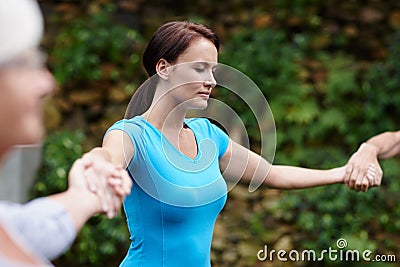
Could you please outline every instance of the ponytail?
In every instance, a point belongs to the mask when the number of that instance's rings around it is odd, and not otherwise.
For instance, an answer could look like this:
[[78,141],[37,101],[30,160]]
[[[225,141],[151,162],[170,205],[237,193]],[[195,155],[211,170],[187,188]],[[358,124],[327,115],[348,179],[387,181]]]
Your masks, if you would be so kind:
[[157,74],[154,77],[150,78],[145,82],[136,90],[131,99],[125,114],[124,119],[130,119],[134,117],[142,114],[147,111],[150,107],[154,97],[158,78]]

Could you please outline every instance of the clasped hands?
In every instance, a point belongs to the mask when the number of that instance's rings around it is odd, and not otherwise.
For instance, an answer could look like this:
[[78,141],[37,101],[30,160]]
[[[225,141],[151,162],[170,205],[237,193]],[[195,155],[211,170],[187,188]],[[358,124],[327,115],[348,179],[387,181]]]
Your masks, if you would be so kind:
[[99,203],[97,212],[106,214],[108,218],[114,218],[118,213],[121,208],[122,203],[125,197],[130,193],[132,185],[132,181],[126,170],[119,165],[114,164],[101,157],[96,157],[86,154],[81,159],[76,160],[71,169],[69,175],[69,188],[74,188],[83,191],[90,197],[97,196]]
[[367,143],[363,143],[358,150],[350,158],[346,166],[345,171],[343,183],[351,189],[357,191],[361,191],[366,192],[368,188],[373,187],[380,186],[382,178],[383,173],[378,161],[378,152],[377,148],[373,145]]

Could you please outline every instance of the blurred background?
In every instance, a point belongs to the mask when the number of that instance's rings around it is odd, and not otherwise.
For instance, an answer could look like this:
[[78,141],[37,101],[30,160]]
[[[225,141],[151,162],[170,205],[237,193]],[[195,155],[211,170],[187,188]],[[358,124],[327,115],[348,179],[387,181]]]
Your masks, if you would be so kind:
[[[317,168],[329,168],[343,165],[363,141],[383,131],[400,130],[400,2],[371,0],[273,0],[193,1],[129,0],[67,0],[63,1],[41,0],[40,4],[46,18],[46,34],[42,46],[49,53],[48,64],[59,85],[57,93],[47,102],[46,109],[48,136],[43,146],[41,167],[29,197],[35,197],[57,192],[66,188],[68,170],[75,159],[93,147],[100,145],[105,130],[114,122],[122,118],[131,96],[139,85],[147,78],[141,64],[141,54],[147,41],[155,30],[166,21],[187,19],[210,25],[221,38],[220,62],[241,70],[260,87],[270,104],[277,128],[277,149],[274,163]],[[333,261],[326,258],[323,262],[263,261],[257,260],[257,252],[267,245],[269,250],[313,249],[318,252],[331,247],[336,250],[336,240],[344,237],[348,243],[347,249],[371,250],[374,254],[397,255],[397,263],[370,262],[368,266],[400,266],[400,162],[397,158],[381,161],[384,174],[383,185],[363,193],[354,192],[342,185],[288,192],[263,188],[249,194],[246,185],[237,186],[229,193],[228,201],[217,222],[212,247],[212,263],[214,267],[243,266],[361,266],[366,263]],[[115,219],[109,221],[103,216],[93,217],[83,229],[70,251],[54,262],[58,266],[117,266],[125,254],[130,242],[123,213]],[[246,124],[253,148],[257,151],[260,140],[256,122],[244,104],[231,95],[215,91],[214,96],[230,103]]]

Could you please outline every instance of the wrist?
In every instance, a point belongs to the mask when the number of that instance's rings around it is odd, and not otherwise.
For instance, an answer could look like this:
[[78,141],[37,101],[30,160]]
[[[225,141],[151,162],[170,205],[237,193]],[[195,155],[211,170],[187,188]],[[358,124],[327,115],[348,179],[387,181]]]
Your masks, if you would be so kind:
[[79,203],[80,209],[91,216],[97,213],[98,213],[102,212],[102,208],[100,200],[98,196],[94,193],[85,189],[70,187],[66,192],[70,199],[74,199],[75,203]]
[[333,184],[338,183],[344,183],[344,178],[346,169],[346,165],[341,167],[335,168],[333,170]]
[[378,148],[376,145],[366,142],[365,142],[361,144],[360,149],[360,150],[364,150],[368,151],[368,152],[373,154],[374,156],[378,156],[380,152],[379,146]]
[[50,199],[57,202],[64,207],[74,222],[75,228],[79,230],[88,219],[92,216],[102,211],[100,202],[98,198],[95,194],[87,192],[80,190],[76,188],[69,188],[68,190],[48,197]]

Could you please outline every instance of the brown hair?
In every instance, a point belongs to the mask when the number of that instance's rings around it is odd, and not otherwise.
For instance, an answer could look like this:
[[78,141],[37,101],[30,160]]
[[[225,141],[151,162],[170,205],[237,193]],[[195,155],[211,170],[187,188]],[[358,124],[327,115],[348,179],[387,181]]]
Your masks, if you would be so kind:
[[210,40],[215,46],[218,52],[219,48],[219,41],[215,33],[209,28],[207,26],[187,21],[177,21],[166,23],[156,30],[146,47],[142,59],[144,67],[150,79],[139,87],[133,95],[124,118],[131,118],[137,115],[140,115],[147,111],[151,104],[154,96],[157,82],[156,67],[157,63],[160,59],[164,59],[169,62],[172,63],[185,51],[194,40],[200,37]]

